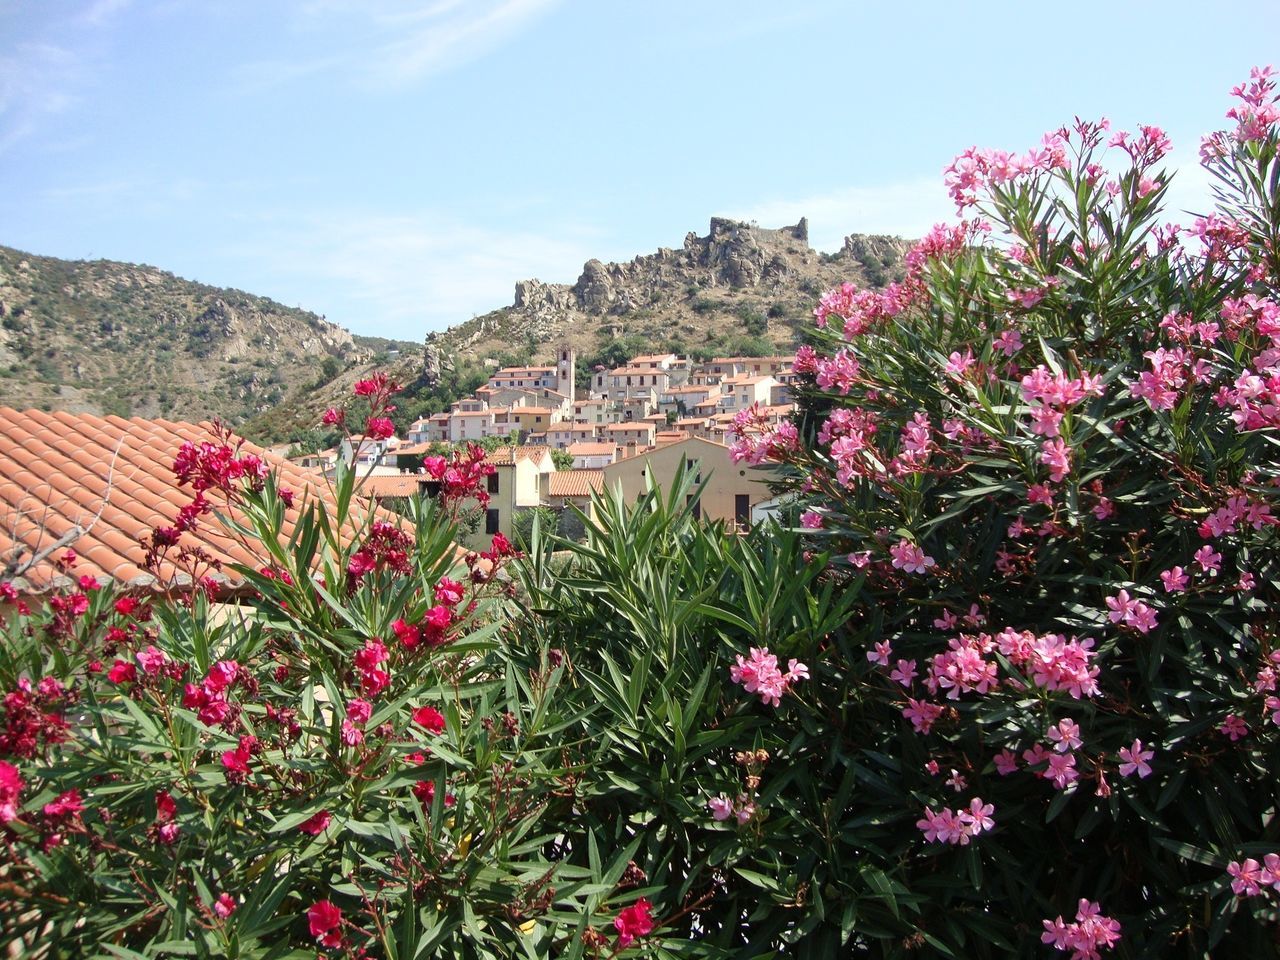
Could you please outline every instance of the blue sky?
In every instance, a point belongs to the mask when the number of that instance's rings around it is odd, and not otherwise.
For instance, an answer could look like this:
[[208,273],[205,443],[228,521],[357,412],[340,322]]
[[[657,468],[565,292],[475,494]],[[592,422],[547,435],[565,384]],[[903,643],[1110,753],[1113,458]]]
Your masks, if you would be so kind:
[[941,184],[941,168],[969,144],[1022,150],[1075,115],[1163,125],[1175,143],[1173,206],[1203,210],[1208,200],[1194,160],[1200,134],[1221,125],[1230,89],[1252,66],[1280,60],[1280,20],[1274,3],[860,3],[831,0],[643,0],[0,0],[0,243],[43,254],[147,262],[204,283],[234,286],[322,313],[356,332],[411,339],[510,302],[517,279],[573,282],[586,258],[627,259],[705,231],[709,216],[726,214],[776,226],[808,214],[814,245],[832,250],[848,232],[918,233],[952,213]]

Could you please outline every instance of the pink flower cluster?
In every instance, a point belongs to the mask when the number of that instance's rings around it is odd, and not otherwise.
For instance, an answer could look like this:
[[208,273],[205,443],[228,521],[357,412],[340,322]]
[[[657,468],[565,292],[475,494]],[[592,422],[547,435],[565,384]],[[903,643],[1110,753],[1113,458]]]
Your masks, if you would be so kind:
[[797,681],[810,677],[807,666],[794,658],[789,661],[788,670],[785,674],[780,671],[776,655],[769,653],[768,648],[750,648],[750,658],[746,660],[740,655],[736,656],[737,663],[729,669],[732,682],[741,684],[748,693],[758,694],[765,705],[778,706],[781,699]]
[[799,436],[795,424],[789,421],[772,424],[763,409],[757,404],[753,404],[734,415],[732,433],[734,438],[730,448],[730,456],[733,462],[746,462],[751,465],[758,465],[767,461],[782,462],[799,448]]
[[1144,602],[1130,597],[1126,589],[1120,589],[1115,596],[1106,598],[1105,603],[1108,609],[1108,619],[1114,624],[1121,624],[1132,627],[1145,635],[1157,626],[1157,612]]
[[903,288],[897,284],[891,284],[882,291],[857,289],[853,284],[846,282],[839,287],[829,291],[822,296],[814,313],[819,328],[825,328],[833,316],[843,319],[843,335],[847,340],[866,332],[883,321],[900,313],[904,307]]
[[925,554],[923,550],[906,539],[902,539],[889,547],[892,568],[900,569],[907,573],[923,574],[936,565],[935,559]]
[[253,677],[235,661],[224,660],[214,663],[201,684],[187,683],[184,688],[182,703],[184,708],[197,711],[198,719],[208,726],[218,726],[230,732],[239,714],[239,707],[227,701],[227,694],[238,684],[252,684]]
[[1236,138],[1239,142],[1264,141],[1271,133],[1271,128],[1280,122],[1280,110],[1275,93],[1274,67],[1252,68],[1249,82],[1241,84],[1232,89],[1231,94],[1242,102],[1231,108],[1225,116],[1237,122]]
[[1099,950],[1111,950],[1120,939],[1121,927],[1117,921],[1101,914],[1100,905],[1082,898],[1078,903],[1075,922],[1065,923],[1061,914],[1055,920],[1044,920],[1043,943],[1052,945],[1058,951],[1071,951],[1070,960],[1097,960],[1100,956]]
[[994,804],[984,804],[980,797],[971,799],[969,807],[953,810],[945,808],[938,812],[926,806],[922,819],[917,822],[917,826],[923,833],[927,841],[966,846],[973,838],[994,828]]
[[749,822],[757,810],[756,806],[746,794],[740,794],[734,801],[722,795],[708,800],[708,807],[715,821],[724,821],[733,816],[740,825]]
[[944,171],[945,184],[959,211],[977,204],[979,192],[1006,185],[1023,177],[1066,167],[1066,140],[1060,131],[1045,134],[1039,147],[1021,155],[999,150],[971,147],[956,157]]
[[1232,861],[1226,869],[1232,879],[1231,886],[1234,893],[1241,897],[1251,897],[1260,895],[1265,887],[1270,887],[1280,893],[1280,855],[1273,853],[1265,855],[1263,863],[1259,864],[1255,859],[1249,858],[1242,861]]

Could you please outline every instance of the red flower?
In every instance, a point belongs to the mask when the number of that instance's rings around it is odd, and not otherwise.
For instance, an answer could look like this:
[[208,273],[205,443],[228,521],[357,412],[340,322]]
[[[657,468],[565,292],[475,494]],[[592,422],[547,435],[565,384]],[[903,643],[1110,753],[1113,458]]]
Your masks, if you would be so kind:
[[91,591],[99,589],[101,585],[97,579],[90,575],[83,575],[78,579],[79,586],[82,591]]
[[112,683],[119,684],[127,682],[133,682],[136,678],[136,667],[131,663],[117,658],[112,666],[108,671],[108,678]]
[[243,776],[249,774],[250,770],[248,762],[252,754],[241,745],[234,750],[227,750],[222,753],[221,758],[222,765],[230,774]]
[[85,808],[78,790],[73,789],[60,795],[54,800],[44,805],[43,812],[46,818],[56,821],[76,819]]
[[176,818],[177,808],[176,802],[170,793],[162,790],[156,792],[155,799],[157,811],[156,816],[156,822],[163,824]]
[[331,815],[329,811],[325,810],[321,810],[299,825],[298,829],[302,832],[313,836],[317,836],[327,828],[331,821]]
[[345,418],[345,411],[335,408],[327,408],[323,415],[321,422],[325,425],[336,426],[342,424]]
[[372,439],[378,441],[387,439],[394,435],[395,430],[394,425],[390,418],[384,417],[371,417],[366,420],[365,431],[366,435]]
[[445,718],[442,713],[430,706],[423,706],[413,711],[412,716],[413,721],[434,734],[440,734],[445,729]]
[[225,919],[229,917],[235,910],[237,906],[236,901],[229,894],[224,892],[219,895],[213,906],[213,910],[218,917]]
[[311,935],[319,940],[324,947],[336,947],[341,945],[342,939],[341,935],[342,911],[328,900],[323,900],[314,904],[308,909],[307,913]]
[[138,605],[139,601],[133,597],[121,597],[115,601],[114,608],[117,613],[122,616],[129,616],[134,612]]
[[632,905],[621,911],[614,921],[614,926],[618,933],[618,941],[621,948],[629,945],[638,937],[645,936],[652,932],[654,926],[651,915],[652,905],[646,898],[641,898]]

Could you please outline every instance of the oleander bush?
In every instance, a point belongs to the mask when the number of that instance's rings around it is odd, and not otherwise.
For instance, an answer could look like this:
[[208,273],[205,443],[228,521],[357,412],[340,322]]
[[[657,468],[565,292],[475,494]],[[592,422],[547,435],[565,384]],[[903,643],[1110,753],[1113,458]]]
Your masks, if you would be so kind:
[[[1128,132],[1078,120],[1024,155],[970,149],[947,170],[948,187],[966,221],[935,229],[910,255],[906,280],[881,292],[839,288],[821,299],[813,341],[796,358],[811,377],[799,423],[753,432],[745,414],[738,456],[787,462],[813,547],[841,558],[833,570],[862,597],[848,630],[867,629],[870,640],[850,695],[868,711],[838,733],[855,783],[839,804],[848,843],[884,872],[883,895],[895,916],[850,926],[854,944],[876,938],[889,955],[916,947],[951,956],[1099,956],[1276,956],[1280,875],[1277,770],[1280,759],[1277,512],[1280,409],[1280,162],[1276,161],[1280,119],[1270,70],[1259,70],[1235,92],[1234,128],[1205,138],[1201,152],[1218,194],[1218,210],[1183,229],[1161,221],[1168,138],[1155,126]],[[799,737],[803,702],[778,721]],[[822,699],[819,661],[807,695]],[[793,872],[761,870],[782,888]]]

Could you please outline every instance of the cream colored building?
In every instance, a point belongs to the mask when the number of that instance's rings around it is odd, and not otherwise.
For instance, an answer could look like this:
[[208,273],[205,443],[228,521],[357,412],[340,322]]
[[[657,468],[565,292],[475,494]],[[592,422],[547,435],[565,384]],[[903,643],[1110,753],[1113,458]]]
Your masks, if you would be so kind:
[[669,489],[681,460],[689,461],[695,481],[706,480],[706,485],[693,505],[696,516],[725,521],[730,530],[750,526],[753,505],[766,501],[772,496],[766,482],[774,471],[733,463],[727,446],[694,436],[647,451],[603,467],[606,491],[620,488],[624,499],[632,503],[644,493],[648,478],[664,489]]
[[495,473],[487,478],[488,505],[475,533],[462,539],[472,549],[487,549],[491,543],[493,534],[499,532],[510,538],[513,532],[513,519],[519,511],[545,504],[547,498],[548,476],[555,472],[555,466],[547,446],[498,447],[486,459],[495,466]]

